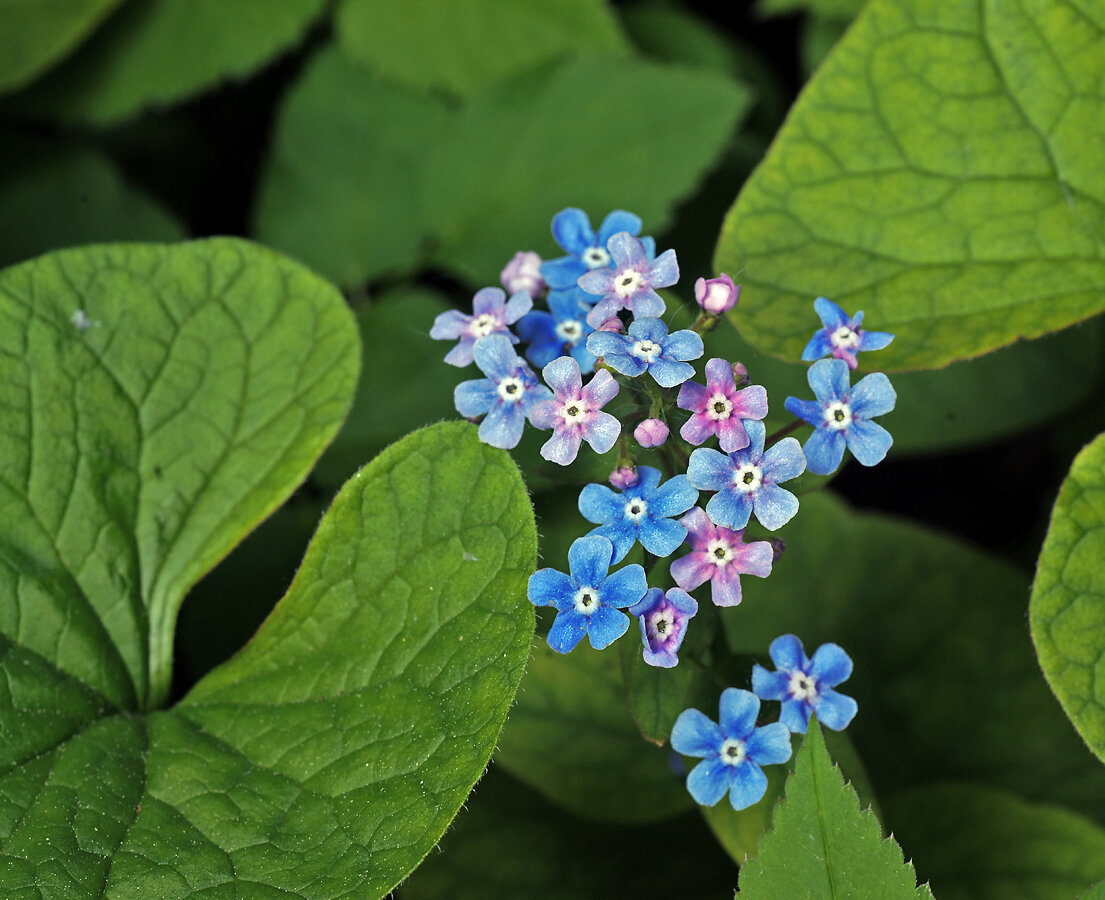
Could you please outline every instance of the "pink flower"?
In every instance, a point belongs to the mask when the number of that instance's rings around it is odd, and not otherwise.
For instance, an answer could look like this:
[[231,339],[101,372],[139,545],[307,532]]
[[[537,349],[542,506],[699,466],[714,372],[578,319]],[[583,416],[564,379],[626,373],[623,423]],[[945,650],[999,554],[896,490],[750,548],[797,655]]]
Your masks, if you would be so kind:
[[519,291],[524,291],[532,297],[536,296],[546,284],[539,269],[543,261],[540,255],[532,251],[523,252],[519,251],[501,272],[501,282],[509,293],[513,294]]
[[733,367],[724,359],[714,358],[707,363],[705,370],[707,383],[705,387],[695,382],[687,381],[682,384],[677,400],[678,407],[694,413],[681,428],[681,436],[690,443],[697,446],[703,444],[711,435],[717,435],[721,449],[728,454],[748,447],[749,438],[744,425],[744,420],[761,420],[768,412],[767,392],[763,386],[754,385],[738,390],[735,381]]
[[773,554],[771,544],[767,541],[743,542],[744,530],[734,531],[714,524],[701,508],[694,507],[679,521],[687,530],[686,540],[693,548],[692,552],[672,562],[670,568],[671,575],[682,590],[691,591],[707,581],[711,581],[711,598],[714,604],[720,607],[739,605],[742,596],[739,575],[747,574],[766,578],[772,570]]
[[666,440],[669,434],[669,428],[663,421],[653,418],[649,418],[638,424],[634,431],[634,438],[641,447],[648,448],[661,446]]
[[694,288],[696,301],[708,313],[714,316],[719,316],[735,307],[739,300],[741,287],[735,284],[727,274],[721,273],[718,278],[710,279],[699,278],[695,283]]
[[460,340],[444,358],[447,363],[460,367],[468,366],[474,361],[473,350],[476,341],[483,337],[500,333],[505,334],[513,345],[520,341],[508,328],[532,309],[532,299],[526,292],[517,292],[507,301],[506,295],[500,288],[483,288],[475,294],[473,300],[473,315],[467,315],[457,310],[450,310],[437,315],[430,332],[430,337],[439,340]]
[[607,370],[599,370],[587,385],[583,388],[580,367],[574,358],[567,356],[555,359],[543,368],[542,376],[554,393],[554,399],[535,403],[530,411],[530,422],[538,429],[554,429],[552,437],[541,447],[540,454],[546,459],[566,466],[575,460],[582,441],[586,440],[597,453],[605,453],[613,447],[620,433],[621,425],[617,418],[600,410],[603,406],[617,395],[620,387]]

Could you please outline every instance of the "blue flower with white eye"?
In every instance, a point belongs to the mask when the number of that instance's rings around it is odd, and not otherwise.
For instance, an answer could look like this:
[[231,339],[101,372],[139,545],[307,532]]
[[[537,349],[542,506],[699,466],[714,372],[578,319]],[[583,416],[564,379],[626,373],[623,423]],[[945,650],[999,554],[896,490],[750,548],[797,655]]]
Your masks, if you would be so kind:
[[589,533],[607,538],[613,543],[613,563],[621,562],[637,540],[651,553],[662,558],[670,555],[682,544],[686,536],[686,527],[670,517],[683,514],[697,502],[698,492],[689,482],[686,475],[677,475],[660,486],[661,473],[658,469],[647,466],[638,466],[638,483],[625,488],[619,495],[604,485],[593,483],[585,486],[579,495],[578,508],[585,519],[600,526]]
[[540,269],[542,276],[551,289],[557,290],[575,287],[579,278],[591,270],[609,267],[613,261],[607,246],[610,238],[623,231],[638,236],[642,226],[641,218],[631,213],[620,210],[613,211],[603,221],[597,234],[592,229],[589,218],[585,212],[577,208],[567,208],[556,214],[552,221],[552,234],[558,245],[570,255],[542,262]]
[[675,251],[670,249],[653,260],[650,245],[625,232],[620,232],[609,239],[608,246],[615,267],[591,270],[579,278],[578,284],[584,291],[601,297],[587,316],[587,322],[597,329],[608,319],[615,316],[621,309],[629,309],[635,318],[660,316],[667,307],[655,289],[673,286],[679,280],[679,270]]
[[576,539],[568,550],[570,575],[551,568],[540,569],[531,576],[528,583],[528,598],[535,606],[551,606],[557,608],[557,615],[547,637],[548,646],[558,653],[569,653],[586,635],[594,649],[603,649],[628,631],[630,619],[621,609],[639,603],[647,591],[645,573],[640,565],[632,564],[608,575],[613,549],[611,542],[605,537],[591,535]]
[[803,447],[809,472],[826,476],[836,470],[842,461],[845,445],[863,466],[874,466],[883,460],[893,441],[888,431],[870,419],[894,410],[896,394],[884,373],[870,373],[851,388],[848,364],[838,359],[816,361],[807,371],[807,379],[816,396],[816,401],[804,401],[794,397],[787,397],[784,403],[787,410],[816,428]]
[[498,288],[483,288],[475,294],[473,300],[473,312],[470,316],[453,309],[440,314],[436,317],[429,336],[438,340],[460,339],[444,358],[447,363],[460,367],[469,366],[473,361],[474,344],[481,338],[499,333],[504,334],[512,344],[518,343],[518,338],[508,328],[532,309],[532,299],[528,293],[518,291],[507,300],[505,292]]
[[464,381],[455,387],[454,401],[457,411],[466,418],[486,415],[479,427],[478,436],[482,442],[504,449],[514,448],[520,440],[527,415],[535,403],[552,397],[552,392],[539,382],[536,375],[521,357],[517,357],[507,336],[498,333],[476,340],[473,349],[475,363],[488,378]]
[[668,388],[681,384],[694,375],[694,368],[688,361],[702,356],[704,351],[703,341],[699,335],[689,330],[682,330],[669,334],[667,326],[660,318],[637,318],[629,325],[627,334],[596,330],[587,340],[587,348],[595,357],[603,357],[605,364],[619,373],[632,377],[648,372],[660,386]]
[[829,356],[845,361],[849,369],[855,369],[858,363],[857,352],[884,349],[893,339],[895,335],[885,332],[873,332],[862,329],[863,311],[858,312],[850,319],[841,307],[824,297],[818,297],[813,306],[824,326],[815,333],[803,351],[802,358],[806,362]]
[[851,675],[853,662],[843,649],[834,643],[823,644],[815,651],[812,660],[805,655],[802,643],[795,635],[788,634],[776,638],[769,647],[769,653],[777,671],[772,672],[757,664],[753,666],[752,679],[753,690],[761,699],[781,701],[780,722],[794,733],[805,733],[812,713],[816,713],[819,723],[833,730],[843,730],[857,713],[858,705],[854,699],[832,690]]
[[595,357],[587,350],[586,339],[594,331],[586,322],[586,316],[590,306],[586,300],[587,294],[577,287],[571,289],[550,291],[547,297],[549,312],[541,311],[530,312],[519,321],[516,327],[518,336],[529,344],[524,354],[535,367],[543,367],[560,356],[569,355],[576,360],[582,374],[588,374],[594,369]]
[[731,804],[738,811],[754,805],[764,796],[768,781],[760,766],[786,762],[791,756],[790,732],[783,723],[776,722],[759,728],[755,727],[761,701],[754,694],[737,688],[728,688],[721,694],[718,724],[696,709],[688,709],[680,714],[673,728],[670,741],[673,749],[684,755],[704,758],[688,775],[686,785],[693,799],[702,806],[714,806],[728,791]]

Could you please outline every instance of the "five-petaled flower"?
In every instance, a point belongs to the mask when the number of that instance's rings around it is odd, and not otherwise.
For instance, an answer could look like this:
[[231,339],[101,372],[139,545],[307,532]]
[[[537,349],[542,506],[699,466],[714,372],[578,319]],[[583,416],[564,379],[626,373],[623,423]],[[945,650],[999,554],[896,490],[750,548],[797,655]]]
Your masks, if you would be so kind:
[[594,483],[586,485],[579,494],[578,509],[585,519],[599,525],[589,533],[606,537],[612,542],[614,550],[613,562],[621,562],[637,540],[651,553],[658,557],[668,557],[685,540],[686,528],[671,517],[684,513],[697,502],[698,492],[690,483],[686,475],[677,475],[660,486],[661,473],[658,469],[647,466],[638,466],[638,483],[623,489],[620,495],[604,485]]
[[744,421],[764,419],[768,411],[767,389],[757,384],[738,390],[733,366],[724,359],[714,357],[705,366],[706,386],[690,381],[683,382],[677,400],[677,406],[693,413],[682,427],[679,434],[692,445],[700,445],[716,433],[722,451],[728,453],[743,449],[750,444]]
[[873,373],[862,378],[854,387],[850,387],[850,373],[846,363],[838,359],[816,361],[807,371],[807,379],[816,396],[816,401],[804,401],[794,397],[787,397],[784,404],[787,410],[815,427],[813,434],[805,441],[804,452],[809,472],[825,475],[836,470],[842,461],[845,445],[863,466],[873,466],[882,461],[893,442],[889,432],[870,418],[890,412],[895,406],[896,394],[885,373]]
[[597,234],[592,229],[589,218],[585,212],[577,208],[567,208],[556,214],[552,221],[552,234],[558,245],[570,255],[542,262],[540,272],[551,289],[562,289],[575,287],[579,278],[591,270],[610,267],[612,260],[608,248],[609,239],[621,231],[637,236],[642,228],[641,218],[631,213],[620,210],[613,211],[603,221]]
[[677,653],[684,639],[689,619],[697,613],[698,603],[685,591],[677,587],[668,590],[666,594],[658,588],[649,588],[643,599],[628,609],[629,614],[638,617],[642,636],[644,661],[649,665],[666,668],[678,665]]
[[551,392],[537,381],[537,377],[523,359],[516,355],[506,335],[495,334],[476,341],[474,352],[475,363],[488,378],[461,382],[454,390],[455,407],[461,415],[470,418],[486,414],[479,427],[478,436],[482,442],[504,449],[514,448],[521,438],[527,413],[531,412],[535,404],[551,396]]
[[859,707],[854,699],[832,689],[847,679],[852,671],[852,661],[845,651],[834,643],[823,644],[815,651],[812,660],[805,655],[802,643],[795,635],[789,634],[776,638],[769,647],[769,653],[777,671],[772,672],[757,664],[753,666],[752,681],[754,693],[763,699],[781,701],[780,722],[793,732],[806,733],[811,713],[816,713],[819,723],[833,730],[842,730],[851,722]]
[[700,490],[718,491],[707,503],[706,511],[713,523],[735,530],[743,529],[753,513],[762,526],[775,531],[798,513],[799,501],[793,494],[777,485],[801,474],[805,468],[805,459],[799,444],[794,438],[784,438],[764,453],[766,429],[762,422],[751,420],[745,425],[751,442],[747,448],[727,455],[709,448],[698,448],[691,454],[687,474],[692,485]]
[[594,356],[603,358],[605,364],[621,374],[632,377],[648,372],[659,385],[668,388],[681,384],[694,374],[694,368],[688,361],[702,356],[704,349],[701,336],[689,330],[682,330],[669,334],[667,326],[660,318],[638,318],[628,326],[628,335],[605,331],[596,331],[587,338],[587,348]]
[[671,576],[682,589],[690,592],[708,580],[711,584],[711,599],[715,605],[722,607],[738,605],[742,599],[740,575],[746,574],[764,578],[770,574],[773,562],[772,545],[766,541],[743,542],[743,530],[736,531],[715,525],[701,508],[694,507],[679,522],[687,529],[687,542],[693,547],[692,552],[672,562],[670,568]]
[[870,351],[885,348],[893,339],[895,335],[885,332],[873,332],[862,329],[863,311],[858,312],[850,319],[841,307],[824,297],[818,297],[814,303],[814,308],[822,322],[823,328],[815,332],[802,353],[803,361],[812,361],[828,356],[844,360],[851,370],[857,367],[857,355],[859,351]]
[[557,615],[547,637],[548,645],[556,652],[569,653],[586,634],[594,649],[602,649],[623,635],[629,627],[629,619],[621,608],[633,606],[645,596],[647,585],[644,570],[640,565],[632,564],[608,575],[613,547],[607,538],[592,535],[576,539],[568,550],[570,575],[551,568],[540,569],[531,576],[528,583],[528,598],[535,606],[555,606]]
[[583,298],[588,295],[577,287],[567,290],[555,290],[550,292],[546,299],[550,311],[531,311],[518,322],[517,331],[520,338],[528,343],[525,355],[533,365],[542,367],[561,355],[570,355],[578,362],[581,372],[585,374],[593,370],[595,358],[587,349],[586,338],[594,331],[585,321],[586,314],[590,307]]
[[507,302],[504,290],[490,287],[479,290],[473,297],[473,313],[470,317],[454,309],[437,315],[430,332],[430,338],[441,340],[461,339],[444,358],[447,363],[460,367],[465,367],[473,362],[473,349],[477,339],[501,332],[514,344],[519,342],[517,337],[509,331],[509,327],[532,309],[532,299],[528,293],[516,292]]
[[621,309],[629,309],[635,318],[660,316],[664,311],[666,305],[655,289],[673,286],[679,280],[679,271],[675,251],[669,249],[654,260],[650,259],[646,245],[627,232],[620,232],[609,239],[608,246],[615,268],[593,269],[579,278],[578,284],[585,291],[602,297],[587,315],[587,322],[596,328]]
[[748,691],[729,687],[721,694],[719,723],[714,722],[696,708],[682,711],[671,732],[671,747],[681,754],[703,758],[688,775],[686,783],[691,795],[699,805],[713,806],[728,792],[733,809],[742,810],[758,802],[766,791],[767,779],[760,766],[786,762],[791,756],[790,732],[780,721],[757,728],[755,724],[760,708],[760,699]]
[[617,418],[600,410],[619,392],[619,386],[607,370],[599,370],[584,388],[580,368],[573,357],[558,357],[543,368],[541,375],[554,392],[554,399],[536,402],[530,410],[530,421],[537,429],[553,429],[554,433],[542,447],[540,453],[546,459],[566,466],[575,460],[582,441],[586,440],[597,453],[604,453],[612,447],[620,435],[621,425]]

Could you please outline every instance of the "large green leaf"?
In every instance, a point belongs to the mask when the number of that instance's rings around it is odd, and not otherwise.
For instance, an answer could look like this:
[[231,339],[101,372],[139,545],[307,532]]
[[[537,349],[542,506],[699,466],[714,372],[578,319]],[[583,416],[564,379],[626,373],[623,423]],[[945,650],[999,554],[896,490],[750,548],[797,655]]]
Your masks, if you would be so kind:
[[1059,493],[1039,561],[1030,604],[1032,635],[1044,675],[1077,730],[1094,753],[1105,762],[1105,435],[1101,435],[1078,454]]
[[614,15],[604,0],[528,0],[524,4],[503,0],[470,0],[462,5],[448,0],[412,0],[399,4],[384,0],[343,0],[336,18],[337,36],[349,55],[395,81],[420,90],[440,89],[466,97],[493,83],[557,57],[572,54],[622,51],[625,46]]
[[888,798],[886,808],[896,836],[907,853],[912,855],[921,876],[929,880],[939,900],[1070,900],[1105,875],[1105,830],[1093,822],[1059,807],[1027,803],[1009,792],[970,784],[932,784]]
[[23,0],[0,0],[0,94],[28,83],[68,53],[118,4],[121,0],[65,0],[46,3]]
[[817,295],[828,296],[852,311],[864,308],[872,327],[898,333],[897,341],[879,355],[879,365],[931,368],[1060,328],[1105,309],[1105,170],[1098,164],[1105,142],[1105,4],[1064,0],[872,0],[802,94],[764,162],[745,186],[725,223],[716,255],[718,269],[740,272],[747,289],[740,326],[752,344],[795,359],[810,336],[809,305]]
[[883,839],[877,817],[869,810],[861,810],[858,796],[843,778],[826,751],[822,734],[814,719],[798,754],[794,773],[787,779],[784,801],[776,808],[771,831],[760,841],[756,857],[740,868],[739,897],[749,900],[786,898],[793,900],[854,897],[894,899],[901,898],[933,899],[928,886],[918,886],[913,866],[903,860],[902,851],[892,837]]
[[37,116],[48,116],[100,125],[111,124],[135,114],[148,107],[176,102],[232,78],[241,78],[299,40],[308,25],[322,12],[326,0],[269,0],[261,5],[252,0],[131,0],[72,57],[18,99],[20,109]]

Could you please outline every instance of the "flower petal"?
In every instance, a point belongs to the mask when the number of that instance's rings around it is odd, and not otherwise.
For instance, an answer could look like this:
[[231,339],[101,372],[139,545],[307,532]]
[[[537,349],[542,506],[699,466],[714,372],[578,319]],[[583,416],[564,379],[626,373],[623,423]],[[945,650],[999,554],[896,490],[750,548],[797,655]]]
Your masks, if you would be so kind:
[[487,379],[476,379],[462,382],[456,385],[454,389],[454,405],[459,415],[470,418],[487,413],[499,398],[496,385]]
[[824,407],[820,402],[803,400],[789,395],[784,402],[784,406],[787,411],[817,428],[824,423]]
[[654,288],[660,288],[669,287],[677,283],[679,279],[679,271],[676,253],[673,249],[669,249],[654,260],[650,268],[649,277],[649,283]]
[[624,514],[624,500],[604,485],[593,483],[587,485],[581,490],[578,501],[578,508],[580,513],[586,520],[595,524],[604,524],[622,518]]
[[[817,330],[804,349],[801,358],[804,361],[811,361],[822,358],[830,354],[833,349],[829,336],[824,329]],[[542,270],[544,275],[544,266]],[[545,280],[548,281],[547,275]]]
[[693,590],[710,579],[716,566],[710,560],[707,554],[702,551],[694,551],[678,559],[672,561],[670,565],[670,573],[672,578],[680,588],[686,591]]
[[[700,490],[720,490],[729,486],[735,470],[734,463],[730,457],[710,448],[700,448],[693,451],[690,457],[687,472],[687,477],[692,486]],[[717,522],[717,519],[711,516],[712,521]]]
[[707,504],[706,511],[713,522],[720,526],[736,530],[743,529],[747,524],[753,510],[753,501],[750,495],[738,493],[730,488],[719,492],[713,496]]
[[760,699],[750,691],[736,688],[726,688],[721,695],[719,706],[719,725],[723,734],[728,738],[745,739],[753,732],[760,707]]
[[450,310],[441,313],[436,316],[430,331],[430,337],[437,340],[446,339],[457,339],[463,334],[472,318],[456,310]]
[[596,357],[604,357],[610,354],[625,354],[627,350],[627,340],[624,335],[603,331],[595,331],[587,337],[587,350]]
[[663,315],[666,309],[666,305],[662,298],[650,289],[639,293],[629,301],[628,307],[636,318],[647,317],[655,318]]
[[623,269],[628,266],[633,266],[646,260],[644,248],[641,242],[626,230],[613,234],[608,240],[606,246],[613,260],[616,269]]
[[704,352],[704,345],[701,337],[692,331],[685,329],[671,333],[663,343],[663,356],[680,361],[687,361],[700,358]]
[[882,349],[889,345],[893,340],[895,336],[893,333],[870,331],[863,331],[860,338],[859,350],[864,351],[870,351]]
[[730,607],[739,605],[742,599],[742,591],[738,573],[733,566],[729,565],[724,568],[719,568],[713,578],[711,584],[711,601],[718,607]]
[[756,729],[746,742],[747,759],[760,766],[766,765],[781,764],[789,759],[792,753],[792,748],[789,730],[779,721]]
[[764,454],[762,462],[763,477],[765,482],[776,484],[787,481],[801,474],[806,469],[806,461],[800,443],[793,437],[787,437],[777,442]]
[[[710,389],[696,382],[686,381],[681,385],[677,400],[677,406],[682,409],[694,412],[703,412],[713,393]],[[710,360],[715,363],[718,360]]]
[[705,806],[714,806],[725,794],[729,789],[729,766],[715,757],[701,761],[690,773],[686,781],[687,789],[697,804]]
[[509,325],[515,323],[526,314],[530,312],[533,306],[533,300],[529,293],[525,291],[518,291],[511,296],[504,309],[504,322]]
[[731,786],[729,798],[733,808],[738,811],[745,809],[759,802],[765,794],[768,782],[766,776],[757,765],[746,759],[736,766],[730,777]]
[[665,600],[664,592],[658,588],[650,587],[640,601],[634,604],[627,610],[629,614],[638,617],[645,616],[651,612]]
[[764,484],[756,493],[753,502],[753,510],[756,517],[762,526],[772,531],[776,530],[788,522],[797,512],[799,508],[798,498],[790,492],[773,484]]
[[603,605],[591,615],[588,625],[588,637],[593,648],[597,650],[603,649],[625,634],[629,627],[630,621],[629,617],[618,609]]
[[685,540],[686,532],[682,525],[668,518],[655,518],[648,516],[639,523],[637,530],[637,536],[643,546],[651,553],[661,559],[671,555]]
[[824,297],[817,297],[814,302],[814,310],[821,320],[824,327],[830,332],[842,326],[850,323],[850,319],[841,307]]
[[513,449],[521,439],[526,417],[521,403],[505,403],[499,402],[492,405],[487,415],[480,424],[477,437],[484,443],[502,449]]
[[[648,499],[650,516],[667,518],[687,512],[697,501],[699,493],[697,489],[692,486],[686,475],[679,475],[670,479],[658,488],[654,494]],[[639,467],[639,470],[647,467]]]
[[583,423],[580,429],[580,434],[596,453],[603,454],[610,450],[616,442],[621,430],[621,424],[617,418],[607,413],[599,411],[591,421]]
[[556,242],[562,249],[576,257],[581,256],[587,249],[596,244],[595,234],[592,229],[589,218],[583,210],[569,207],[561,211],[554,216],[551,225],[552,234]]
[[578,364],[572,357],[560,357],[547,364],[542,370],[542,377],[546,384],[556,393],[557,397],[565,399],[578,396],[582,386],[582,379]]
[[877,423],[866,420],[855,420],[844,434],[848,448],[857,461],[866,466],[874,466],[884,459],[893,442],[893,438],[887,430]]
[[807,440],[803,448],[808,470],[813,474],[822,475],[829,475],[838,468],[843,458],[846,438],[844,432],[834,430],[826,428],[817,428]]
[[745,425],[746,420],[732,418],[717,422],[716,427],[719,445],[724,452],[733,453],[745,449],[751,443]]
[[838,645],[834,643],[826,643],[817,648],[812,658],[808,674],[814,677],[819,684],[829,688],[834,687],[849,678],[853,669],[853,662],[847,653]]
[[[717,432],[717,421],[712,419],[706,413],[694,413],[683,425],[680,430],[680,435],[690,444],[697,446],[703,443]],[[688,381],[683,383],[684,387],[693,383]],[[743,426],[740,433],[744,434]],[[745,440],[747,443],[747,437],[745,433]],[[689,408],[683,405],[684,409]]]
[[574,649],[587,632],[587,617],[583,615],[573,608],[558,614],[547,636],[547,642],[550,648],[559,653],[567,653]]
[[593,530],[589,534],[599,535],[611,541],[613,548],[611,564],[615,564],[623,560],[637,541],[638,533],[637,527],[623,517],[616,521],[601,525]]
[[618,383],[608,371],[600,369],[582,390],[581,397],[593,408],[601,408],[618,394],[620,387]]
[[662,357],[652,362],[648,367],[648,371],[659,385],[666,388],[671,388],[682,383],[694,375],[694,368],[690,363],[671,360]]
[[671,748],[684,755],[698,757],[714,756],[725,739],[718,725],[699,710],[692,708],[681,712],[673,727],[670,737]]
[[502,289],[495,287],[487,287],[478,291],[473,298],[473,312],[476,317],[487,314],[494,315],[501,314],[506,298],[506,294]]
[[793,733],[802,734],[806,733],[808,726],[808,722],[812,709],[809,703],[800,699],[787,699],[781,705],[779,722]]
[[818,698],[814,700],[813,707],[819,721],[826,727],[832,730],[840,731],[847,727],[858,711],[858,705],[853,698],[829,689],[820,694]]
[[611,574],[603,584],[600,594],[600,600],[605,606],[620,607],[629,607],[640,601],[644,596],[648,588],[643,567],[637,564],[630,564]]
[[606,247],[611,237],[620,232],[627,232],[635,236],[639,234],[643,224],[641,219],[634,214],[623,210],[614,210],[606,216],[599,229],[596,242],[598,246]]
[[563,290],[576,287],[578,279],[588,272],[587,266],[581,260],[574,256],[567,256],[545,261],[540,266],[541,275],[552,290]]
[[668,327],[661,319],[654,317],[638,317],[628,327],[628,336],[626,340],[627,346],[639,341],[647,340],[661,345],[668,336]]
[[540,449],[540,454],[543,458],[563,466],[569,465],[575,460],[582,441],[579,429],[556,428],[552,435]]
[[756,663],[752,670],[752,684],[753,692],[763,700],[782,701],[789,697],[789,686],[790,674],[785,671],[771,671]]
[[531,424],[536,428],[543,430],[554,428],[557,424],[559,419],[559,410],[562,404],[555,400],[543,400],[535,403],[530,407],[528,414]]
[[527,597],[535,606],[557,606],[558,602],[568,602],[574,596],[576,588],[570,577],[564,573],[552,568],[542,568],[531,575],[528,582]]
[[598,536],[585,536],[575,540],[570,547],[568,553],[570,574],[578,585],[591,587],[597,589],[605,581],[610,566],[613,549],[612,544],[607,538]]
[[816,361],[807,371],[807,380],[818,401],[823,405],[842,400],[850,393],[850,381],[849,366],[843,361],[835,358]]
[[894,409],[897,395],[885,373],[877,372],[866,376],[858,382],[852,392],[850,404],[853,414],[866,419],[885,414]]
[[778,670],[793,670],[800,669],[804,671],[809,662],[805,654],[801,640],[793,634],[785,634],[773,640],[769,647],[769,655]]

